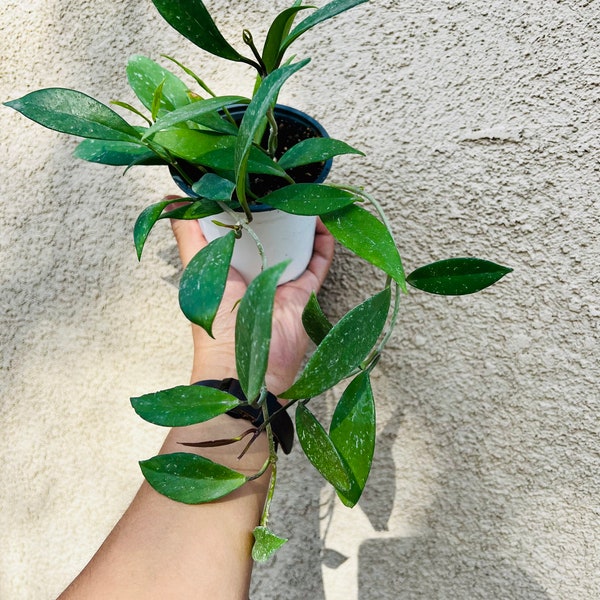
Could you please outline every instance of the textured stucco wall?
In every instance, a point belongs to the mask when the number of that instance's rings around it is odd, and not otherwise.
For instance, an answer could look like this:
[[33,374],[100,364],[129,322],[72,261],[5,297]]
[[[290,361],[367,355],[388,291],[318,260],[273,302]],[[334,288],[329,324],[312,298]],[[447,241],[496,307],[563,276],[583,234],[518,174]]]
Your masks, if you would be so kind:
[[[318,477],[297,452],[284,460],[272,524],[292,541],[269,563],[256,569],[253,599],[445,599],[594,600],[600,597],[600,476],[598,322],[600,55],[598,48],[600,5],[596,0],[460,1],[373,0],[299,41],[297,56],[314,55],[313,62],[291,82],[282,100],[315,115],[332,134],[365,150],[366,159],[338,160],[332,180],[365,185],[388,210],[408,270],[446,256],[475,255],[515,267],[515,272],[482,295],[447,300],[413,293],[405,300],[400,324],[376,377],[380,435],[370,488],[354,512],[332,504]],[[186,382],[191,358],[187,326],[178,311],[176,296],[177,259],[167,226],[154,231],[141,266],[137,264],[129,235],[140,208],[174,189],[163,171],[137,169],[122,177],[117,169],[71,161],[75,141],[35,126],[8,109],[0,110],[0,191],[1,512],[0,599],[51,599],[82,568],[129,502],[141,480],[136,461],[154,454],[164,432],[137,419],[128,405],[129,396]],[[220,93],[229,93],[247,70],[222,64],[181,40],[160,20],[150,3],[109,0],[0,1],[0,97],[3,101],[45,86],[74,87],[103,99],[133,100],[123,77],[126,56],[173,54],[201,71]],[[333,316],[365,297],[372,274],[339,251],[322,302]],[[258,39],[262,33],[261,17],[287,5],[282,1],[209,0],[230,40],[239,39],[238,12]]]

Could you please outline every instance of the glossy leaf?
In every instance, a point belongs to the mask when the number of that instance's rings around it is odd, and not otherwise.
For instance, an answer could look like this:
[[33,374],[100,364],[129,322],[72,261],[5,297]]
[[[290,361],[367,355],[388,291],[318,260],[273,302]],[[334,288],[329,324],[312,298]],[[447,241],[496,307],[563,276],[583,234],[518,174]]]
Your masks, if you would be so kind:
[[247,480],[244,475],[196,454],[184,453],[161,454],[140,463],[142,472],[147,481],[155,490],[173,500],[189,504],[196,504],[210,502],[225,496],[242,486]]
[[304,33],[316,25],[358,5],[368,1],[369,0],[334,0],[317,10],[297,25],[286,38],[281,45],[280,55],[281,57],[291,43]]
[[351,475],[352,484],[349,490],[339,494],[342,502],[348,506],[354,506],[358,501],[364,488],[370,472],[374,452],[376,431],[375,406],[368,372],[363,372],[356,376],[343,393],[337,405],[331,422],[329,436]]
[[141,212],[136,221],[133,234],[134,238],[134,242],[138,259],[140,260],[145,243],[152,228],[159,218],[165,207],[173,203],[173,200],[164,200],[146,208]]
[[192,189],[199,197],[214,201],[221,201],[225,202],[230,200],[235,189],[235,185],[234,183],[215,174],[211,173],[208,173],[192,186]]
[[308,183],[290,185],[270,193],[261,198],[261,202],[285,212],[297,215],[322,215],[349,205],[358,200],[357,196],[348,191],[322,184]]
[[301,402],[297,407],[295,419],[297,435],[303,450],[308,459],[324,478],[339,492],[347,494],[351,486],[351,480],[346,467],[332,441],[322,426],[309,409]]
[[263,271],[251,282],[239,305],[235,333],[236,361],[238,377],[242,388],[249,402],[254,402],[259,395],[266,374],[272,326],[272,317],[275,293],[278,281],[289,261],[285,261]]
[[252,559],[257,562],[265,562],[282,546],[289,540],[276,535],[265,526],[257,526],[253,531],[254,541],[255,539],[252,549]]
[[[166,149],[173,155],[183,159],[193,164],[202,165],[211,169],[234,172],[234,151],[236,140],[235,136],[216,134],[211,132],[182,129],[171,129],[159,132],[154,136],[153,141],[160,146]],[[256,147],[251,147],[247,167],[248,172],[272,175],[281,177],[285,176],[285,171],[265,153]]]
[[158,132],[153,138],[153,142],[166,149],[173,155],[183,159],[194,164],[202,164],[203,157],[209,153],[216,150],[223,149],[228,150],[232,156],[235,143],[235,137],[206,131],[202,131],[187,129],[173,128],[165,131]]
[[268,110],[275,102],[281,88],[287,79],[308,63],[310,59],[306,59],[297,63],[281,67],[265,77],[244,114],[239,130],[235,152],[235,170],[237,195],[242,206],[246,205],[246,180],[247,164],[255,135],[260,128]]
[[402,288],[406,289],[404,272],[400,256],[391,234],[383,223],[366,210],[354,204],[321,216],[323,223],[333,236],[342,244],[360,257],[380,268],[394,279]]
[[47,88],[32,92],[18,99],[4,103],[30,119],[48,128],[61,132],[86,138],[128,141],[136,141],[140,136],[137,131],[112,109],[82,92],[63,88]]
[[454,258],[435,262],[417,269],[407,277],[407,282],[414,287],[433,294],[446,295],[463,295],[477,292],[491,285],[513,270],[489,261],[475,258]]
[[179,302],[181,310],[190,321],[200,326],[212,337],[212,325],[223,296],[228,274],[235,241],[234,231],[230,231],[225,235],[212,241],[195,255],[187,266],[181,278],[179,288]]
[[172,218],[186,220],[195,220],[200,219],[220,213],[222,209],[219,205],[212,201],[206,200],[196,200],[190,203],[167,212],[160,215],[160,219]]
[[155,90],[153,96],[151,111],[151,118],[154,122],[158,116],[158,113],[161,106],[162,95],[162,91],[165,81],[164,79]]
[[134,55],[129,59],[126,70],[128,81],[135,94],[144,107],[156,115],[167,114],[171,111],[190,104],[187,85],[175,75],[151,59],[141,55]]
[[325,161],[336,156],[346,154],[353,154],[364,155],[364,153],[354,148],[342,141],[329,138],[309,138],[298,143],[293,146],[280,158],[279,163],[286,170],[300,166]]
[[204,50],[219,57],[238,62],[248,62],[248,60],[238,53],[225,39],[217,27],[201,0],[151,0],[163,18],[177,31],[193,43]]
[[107,140],[89,139],[84,139],[76,148],[74,152],[74,157],[91,162],[115,166],[126,166],[141,161],[145,164],[164,164],[166,162],[145,146],[131,142]]
[[333,326],[323,312],[319,304],[315,294],[313,291],[302,313],[302,322],[305,330],[312,341],[318,346]]
[[270,72],[277,67],[280,53],[279,51],[283,40],[289,33],[295,17],[299,11],[307,9],[312,7],[306,6],[300,6],[300,2],[296,2],[294,6],[286,9],[277,15],[270,27],[265,40],[262,55],[263,62],[267,68],[267,72]]
[[229,105],[248,102],[248,99],[241,96],[224,96],[222,97],[211,98],[190,103],[165,114],[154,123],[154,125],[146,130],[143,137],[145,139],[158,132],[172,127],[188,121],[194,121],[204,116],[209,115]]
[[234,408],[239,405],[239,400],[226,392],[214,388],[197,385],[180,386],[144,395],[139,397],[131,398],[132,405],[137,414],[143,419],[156,425],[172,427],[179,427],[207,421]]
[[391,292],[389,288],[385,289],[353,309],[336,323],[314,352],[297,381],[287,390],[280,395],[281,398],[292,399],[311,398],[325,391],[349,375],[367,356],[375,344],[384,327],[391,300]]

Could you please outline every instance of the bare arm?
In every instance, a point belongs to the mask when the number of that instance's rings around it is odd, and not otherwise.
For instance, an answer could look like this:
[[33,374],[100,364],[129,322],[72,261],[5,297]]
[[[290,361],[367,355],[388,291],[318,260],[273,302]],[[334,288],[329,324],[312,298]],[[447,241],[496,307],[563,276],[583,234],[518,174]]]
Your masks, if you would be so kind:
[[[257,525],[266,495],[268,479],[267,475],[245,485],[219,501],[208,504],[188,505],[168,500],[144,483],[129,508],[85,569],[63,593],[58,600],[93,599],[130,600],[246,600],[248,593],[252,564],[250,556],[253,529]],[[328,271],[333,255],[333,239],[319,223],[312,262],[301,277],[278,288],[276,296],[271,347],[267,377],[267,388],[276,395],[291,385],[302,361],[308,341],[301,325],[301,312],[311,292],[319,289]],[[231,270],[223,302],[214,324],[215,340],[193,325],[194,358],[191,381],[236,377],[234,344],[235,306],[247,287],[238,273]],[[184,449],[178,442],[188,442],[236,436],[248,428],[248,423],[223,415],[208,422],[170,430],[160,453],[178,452]],[[236,458],[245,442],[213,448],[197,449],[198,454],[247,474],[256,473],[268,457],[267,439],[263,433],[241,461]],[[173,226],[183,266],[207,243],[196,221],[173,221]],[[185,451],[195,452],[195,448],[185,447]]]

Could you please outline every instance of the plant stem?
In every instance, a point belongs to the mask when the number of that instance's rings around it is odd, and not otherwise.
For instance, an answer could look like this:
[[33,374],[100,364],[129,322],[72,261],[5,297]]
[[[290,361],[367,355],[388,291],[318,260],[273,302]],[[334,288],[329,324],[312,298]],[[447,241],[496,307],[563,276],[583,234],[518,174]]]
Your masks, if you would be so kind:
[[270,126],[270,129],[268,141],[268,154],[272,159],[275,155],[278,144],[278,126],[276,121],[273,107],[270,107],[267,111],[266,115]]
[[261,259],[261,269],[265,270],[267,266],[267,263],[265,251],[260,239],[250,226],[249,227],[248,221],[243,219],[240,214],[233,210],[223,202],[218,202],[219,206],[236,221],[236,227],[240,227],[246,231],[251,236],[257,247],[257,250]]
[[265,423],[269,446],[269,458],[268,460],[272,467],[268,490],[260,521],[260,526],[266,526],[268,521],[271,503],[273,498],[276,484],[277,462],[277,456],[275,446],[274,438],[271,425],[269,421],[269,415],[267,405],[265,401],[262,405],[263,417]]

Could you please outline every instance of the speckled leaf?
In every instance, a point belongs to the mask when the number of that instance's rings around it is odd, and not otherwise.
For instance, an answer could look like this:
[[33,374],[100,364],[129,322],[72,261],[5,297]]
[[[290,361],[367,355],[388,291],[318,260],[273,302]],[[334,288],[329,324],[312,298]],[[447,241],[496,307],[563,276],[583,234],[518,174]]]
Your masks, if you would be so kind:
[[[159,116],[183,106],[189,105],[191,101],[188,94],[188,86],[175,75],[151,59],[140,55],[134,55],[129,59],[126,71],[129,84],[138,98],[145,108]],[[156,93],[160,87],[160,93]]]
[[163,18],[177,31],[197,46],[210,53],[220,57],[237,62],[241,61],[248,62],[245,58],[236,51],[224,38],[201,0],[151,0]]
[[475,258],[454,258],[439,261],[419,268],[412,272],[407,278],[407,282],[414,287],[433,294],[446,295],[463,295],[477,292],[491,285],[513,270],[489,261]]
[[221,201],[225,202],[230,200],[235,189],[235,184],[232,182],[213,173],[207,173],[197,182],[193,184],[192,189],[199,197],[208,199],[214,201]]
[[375,406],[368,372],[363,372],[354,378],[342,395],[333,414],[329,435],[340,456],[344,461],[351,476],[352,487],[347,491],[338,494],[343,503],[349,506],[353,506],[358,502],[367,481],[371,466],[375,445]]
[[303,402],[297,406],[295,419],[297,435],[303,450],[308,459],[319,472],[338,492],[347,493],[351,486],[351,479],[344,463],[332,441],[318,421]]
[[193,121],[204,116],[209,115],[229,105],[247,102],[249,100],[241,96],[224,96],[197,101],[180,107],[165,114],[154,123],[154,125],[146,130],[143,137],[146,138],[160,131],[168,129],[174,126],[187,121]]
[[383,223],[364,209],[354,204],[321,216],[323,223],[337,240],[360,257],[380,268],[394,279],[402,288],[406,289],[404,272],[400,256],[391,234]]
[[210,502],[225,496],[242,486],[247,480],[244,475],[201,456],[188,453],[173,453],[160,455],[139,463],[143,474],[147,481],[155,490],[173,500],[188,504],[196,504]]
[[138,132],[119,115],[107,106],[85,94],[74,90],[62,88],[48,88],[32,92],[18,99],[4,103],[30,119],[50,129],[69,134],[86,138],[110,140],[133,141],[140,138]]
[[84,139],[76,148],[74,152],[74,157],[91,162],[115,166],[125,166],[135,163],[143,162],[145,164],[165,164],[165,161],[159,157],[145,146],[131,142],[109,140],[89,139]]
[[134,226],[133,236],[138,260],[140,260],[145,243],[152,228],[159,218],[165,207],[173,203],[173,200],[163,200],[144,209],[138,217]]
[[291,387],[279,396],[283,398],[292,399],[311,398],[325,391],[349,375],[367,356],[377,341],[385,324],[390,304],[391,294],[390,289],[386,288],[350,311],[332,328],[311,357],[299,378]]
[[282,546],[288,541],[286,538],[281,538],[264,526],[257,526],[253,531],[253,535],[255,540],[252,549],[252,559],[257,562],[265,562]]
[[322,215],[351,204],[359,199],[355,195],[348,191],[322,184],[305,183],[290,185],[275,191],[261,198],[261,202],[285,212],[297,215]]
[[268,110],[274,103],[281,88],[287,79],[308,63],[310,59],[306,59],[294,64],[281,67],[270,74],[263,80],[244,114],[239,130],[235,152],[235,170],[237,195],[242,206],[246,205],[246,182],[247,164],[255,135],[261,126]]
[[313,13],[297,25],[286,38],[283,42],[280,51],[281,56],[291,43],[301,35],[316,25],[358,5],[369,0],[333,0]]
[[180,386],[144,395],[139,397],[131,398],[131,404],[138,415],[143,419],[156,425],[172,427],[179,427],[207,421],[239,405],[239,400],[226,392],[214,388],[197,385]]
[[266,374],[272,326],[272,317],[275,293],[278,281],[289,261],[284,261],[260,273],[250,284],[244,296],[240,302],[236,322],[235,339],[237,372],[241,387],[249,402],[253,402],[259,395]]
[[172,218],[186,220],[195,220],[204,218],[222,212],[222,208],[215,202],[203,199],[201,200],[196,200],[189,204],[184,205],[160,215],[160,219]]
[[300,166],[325,161],[336,156],[347,154],[353,154],[364,155],[364,153],[354,148],[342,141],[329,138],[309,138],[298,143],[293,146],[280,158],[279,163],[286,170]]
[[179,302],[181,310],[190,321],[202,327],[212,337],[212,325],[223,296],[228,274],[235,241],[234,232],[230,231],[222,237],[216,238],[194,256],[187,266],[181,278],[179,288]]
[[302,313],[302,322],[305,330],[312,341],[318,346],[333,326],[323,312],[319,304],[316,296],[313,291]]

